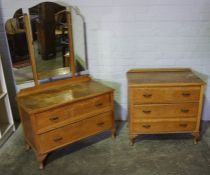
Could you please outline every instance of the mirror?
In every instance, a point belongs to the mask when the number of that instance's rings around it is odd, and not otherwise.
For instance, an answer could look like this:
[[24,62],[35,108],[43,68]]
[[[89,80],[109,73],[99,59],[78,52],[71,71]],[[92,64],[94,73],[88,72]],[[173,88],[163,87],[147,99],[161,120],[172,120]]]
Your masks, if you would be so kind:
[[[88,67],[86,45],[85,25],[84,18],[76,7],[67,6],[52,2],[44,2],[28,9],[28,15],[22,12],[22,8],[15,12],[14,18],[7,21],[6,28],[7,34],[14,71],[16,73],[16,62],[18,62],[18,71],[19,75],[23,80],[19,81],[22,83],[29,80],[34,80],[35,85],[69,77],[67,78],[88,74]],[[19,63],[24,60],[24,65]]]
[[55,3],[49,2],[45,2],[37,5],[29,9],[29,15],[31,27],[31,31],[33,42],[34,55],[36,65],[37,79],[41,80],[67,74],[70,74],[69,60],[65,56],[66,53],[69,52],[68,31],[66,7]]
[[31,64],[29,55],[27,42],[26,35],[24,28],[23,14],[22,9],[18,9],[14,14],[13,18],[10,19],[6,21],[5,25],[5,29],[7,37],[8,44],[10,52],[11,59],[13,72],[14,72],[14,77],[16,81],[17,84],[19,84],[30,81],[33,81],[33,76],[31,68]]
[[86,35],[85,31],[86,31],[84,18],[81,14],[78,8],[71,8],[72,26],[73,39],[74,55],[75,63],[76,67],[76,71],[77,75],[88,74],[87,70],[88,68],[87,56],[86,41]]

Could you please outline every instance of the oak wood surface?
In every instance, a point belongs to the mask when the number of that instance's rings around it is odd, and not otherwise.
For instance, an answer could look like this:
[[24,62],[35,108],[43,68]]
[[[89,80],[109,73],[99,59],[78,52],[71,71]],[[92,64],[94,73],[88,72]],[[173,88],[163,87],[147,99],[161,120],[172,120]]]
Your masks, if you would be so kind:
[[24,129],[26,145],[31,147],[35,152],[41,169],[43,169],[43,163],[48,154],[52,151],[74,142],[105,131],[111,131],[114,137],[115,136],[114,115],[113,89],[105,86],[95,81],[91,80],[89,76],[82,77],[50,83],[43,85],[39,85],[32,88],[28,88],[20,91],[17,97],[17,101],[19,106],[19,110]]
[[178,122],[174,121],[170,122],[169,121],[165,122],[161,121],[162,122],[148,122],[134,123],[133,126],[133,132],[135,133],[139,133],[139,132],[143,134],[145,133],[147,134],[151,133],[155,133],[157,134],[162,132],[169,133],[173,132],[176,133],[183,133],[187,132],[191,133],[195,128],[196,124],[196,122],[187,121],[183,122]]
[[174,103],[182,101],[183,102],[194,102],[199,101],[200,95],[200,91],[201,87],[199,86],[178,86],[178,83],[177,86],[165,87],[149,87],[133,88],[133,99],[135,104],[157,103]]
[[202,112],[203,99],[205,82],[203,81],[188,68],[168,69],[170,68],[163,69],[133,69],[127,72],[128,84],[128,98],[129,118],[128,122],[129,130],[129,139],[133,145],[135,139],[138,134],[152,134],[175,133],[191,133],[194,137],[196,143],[199,138],[200,127],[200,123]]
[[97,133],[100,132],[104,131],[109,130],[112,128],[112,123],[111,119],[112,117],[111,112],[107,112],[87,119],[68,125],[63,126],[65,127],[60,127],[59,129],[50,131],[40,135],[38,137],[40,148],[40,152],[42,153],[46,153],[52,150],[56,149],[65,145],[76,141]]
[[23,107],[28,113],[33,113],[37,112],[61,105],[63,105],[67,103],[74,102],[85,98],[89,98],[104,93],[111,92],[114,90],[112,89],[94,81],[89,81],[87,82],[83,82],[75,84],[70,84],[60,87],[60,86],[41,92],[32,94],[28,96],[19,97],[18,102],[19,100],[19,105]]
[[135,105],[133,111],[134,109],[134,113],[133,117],[136,118],[147,118],[145,119],[152,118],[173,118],[177,116],[182,117],[188,117],[197,116],[198,114],[198,103],[196,102],[187,102],[187,103],[169,104],[157,104],[139,105]]
[[175,84],[180,83],[178,84],[183,84],[187,85],[187,84],[191,85],[192,84],[194,85],[199,84],[197,85],[205,84],[203,80],[202,80],[191,71],[191,69],[177,69],[173,68],[175,69],[133,69],[129,71],[128,72],[127,77],[128,75],[128,82],[130,86],[135,85],[152,85],[164,84],[162,85],[171,84]]

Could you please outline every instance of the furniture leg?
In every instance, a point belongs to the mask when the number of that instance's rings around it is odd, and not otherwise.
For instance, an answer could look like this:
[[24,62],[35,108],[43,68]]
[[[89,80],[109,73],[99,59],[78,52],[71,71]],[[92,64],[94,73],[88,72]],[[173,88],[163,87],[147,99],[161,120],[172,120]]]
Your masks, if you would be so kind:
[[37,154],[36,157],[37,155],[37,159],[39,163],[39,168],[40,170],[44,169],[44,161],[47,156],[47,154]]
[[138,135],[129,135],[130,145],[133,146],[135,142],[135,140],[137,136]]
[[112,138],[114,138],[115,139],[117,134],[116,133],[116,129],[114,127],[112,130]]
[[200,133],[198,132],[194,132],[196,133],[192,133],[192,135],[194,138],[194,144],[197,144],[200,139]]
[[26,150],[30,150],[31,148],[31,147],[25,140],[25,148]]

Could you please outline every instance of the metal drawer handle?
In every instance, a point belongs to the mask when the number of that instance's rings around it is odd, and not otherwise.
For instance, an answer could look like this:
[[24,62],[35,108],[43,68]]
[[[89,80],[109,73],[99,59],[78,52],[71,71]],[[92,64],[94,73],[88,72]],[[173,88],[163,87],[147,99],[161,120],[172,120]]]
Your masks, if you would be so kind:
[[144,94],[142,95],[146,98],[149,98],[153,95],[151,94]]
[[143,127],[147,129],[151,127],[151,125],[143,125]]
[[60,118],[58,117],[50,117],[49,120],[54,121],[58,120]]
[[143,113],[148,114],[152,113],[151,112],[151,110],[143,110]]
[[181,112],[186,113],[190,112],[189,111],[189,109],[181,109]]
[[188,126],[187,124],[179,124],[179,126],[184,128]]
[[101,101],[100,103],[96,103],[95,106],[98,107],[102,106],[103,104]]
[[53,139],[54,142],[58,142],[64,139],[61,137],[60,137],[58,138]]
[[100,122],[96,124],[99,126],[103,126],[104,124],[104,122]]
[[192,94],[185,92],[181,94],[183,95],[181,96],[188,97]]

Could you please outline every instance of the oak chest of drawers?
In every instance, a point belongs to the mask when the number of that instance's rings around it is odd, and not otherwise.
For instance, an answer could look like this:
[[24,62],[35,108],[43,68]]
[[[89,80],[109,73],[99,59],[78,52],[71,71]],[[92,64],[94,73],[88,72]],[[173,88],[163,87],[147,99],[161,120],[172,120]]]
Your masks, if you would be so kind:
[[35,88],[23,89],[18,95],[17,99],[26,142],[27,146],[33,148],[40,164],[40,169],[43,169],[43,161],[50,152],[66,145],[88,137],[105,131],[111,131],[115,136],[113,99],[113,89],[112,89],[92,80],[87,76],[78,82],[74,82],[70,80],[66,80],[53,83],[53,85],[50,89],[49,85],[41,85]]
[[128,100],[129,120],[128,118],[129,126],[129,139],[133,145],[135,139],[138,134],[153,134],[176,133],[191,133],[194,137],[195,143],[199,138],[199,133],[201,116],[202,110],[204,86],[206,84],[189,69],[134,69],[127,72],[128,81]]

